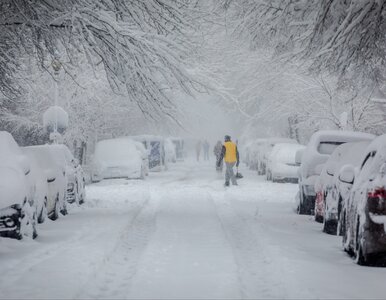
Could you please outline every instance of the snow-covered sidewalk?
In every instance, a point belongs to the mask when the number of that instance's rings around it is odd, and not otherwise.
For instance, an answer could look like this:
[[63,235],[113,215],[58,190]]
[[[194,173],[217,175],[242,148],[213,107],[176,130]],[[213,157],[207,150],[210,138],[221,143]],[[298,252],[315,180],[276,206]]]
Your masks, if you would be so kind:
[[267,182],[253,172],[241,170],[246,178],[239,181],[239,186],[224,188],[222,179],[215,172],[213,162],[209,163],[190,161],[173,165],[169,171],[162,173],[152,173],[146,181],[111,180],[87,186],[87,203],[82,207],[72,207],[71,214],[54,222],[50,221],[42,226],[39,237],[33,241],[17,241],[0,238],[0,298],[204,298],[385,298],[386,294],[383,285],[386,275],[386,269],[359,267],[340,249],[340,238],[323,234],[319,225],[310,217],[296,215],[293,211],[293,200],[297,185]]

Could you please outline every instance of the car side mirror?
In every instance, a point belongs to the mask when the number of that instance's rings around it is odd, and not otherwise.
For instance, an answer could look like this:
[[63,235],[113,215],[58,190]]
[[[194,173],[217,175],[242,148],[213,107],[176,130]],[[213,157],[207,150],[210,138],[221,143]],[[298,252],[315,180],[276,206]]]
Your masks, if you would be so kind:
[[335,172],[335,168],[331,165],[328,165],[326,171],[328,175],[333,176],[334,176]]
[[301,149],[297,151],[295,155],[295,163],[298,165],[302,164],[301,163],[302,158],[304,151],[304,149]]
[[353,184],[355,177],[355,171],[354,167],[350,165],[343,166],[339,174],[339,180],[344,183],[351,184]]

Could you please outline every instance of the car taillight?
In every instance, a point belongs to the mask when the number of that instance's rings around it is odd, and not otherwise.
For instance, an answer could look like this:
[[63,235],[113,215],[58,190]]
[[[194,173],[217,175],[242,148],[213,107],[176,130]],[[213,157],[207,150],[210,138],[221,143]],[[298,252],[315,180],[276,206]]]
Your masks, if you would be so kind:
[[369,192],[368,193],[368,198],[386,198],[386,191],[384,187],[378,187],[380,188],[375,188],[375,189]]

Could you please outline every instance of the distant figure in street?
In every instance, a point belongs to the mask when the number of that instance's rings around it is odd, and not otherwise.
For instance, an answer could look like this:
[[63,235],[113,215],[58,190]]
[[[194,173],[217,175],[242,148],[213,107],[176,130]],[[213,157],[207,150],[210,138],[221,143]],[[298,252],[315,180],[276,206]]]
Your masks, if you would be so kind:
[[[213,152],[216,158],[216,169],[218,172],[222,172],[223,166],[223,162],[221,159],[220,165],[219,162],[221,158],[221,154],[223,145],[222,144],[220,140],[216,143],[216,144],[213,150]],[[219,164],[219,166],[217,165]]]
[[221,156],[220,154],[220,159],[218,162],[217,166],[218,168],[224,159],[226,167],[225,178],[225,186],[229,186],[230,180],[232,183],[232,185],[237,185],[237,183],[233,168],[236,164],[237,168],[239,165],[239,155],[237,147],[237,145],[231,141],[231,137],[227,134],[224,139],[225,139],[224,145],[222,147]]
[[205,139],[203,143],[204,156],[204,160],[209,160],[209,150],[210,146],[208,141]]
[[197,161],[199,161],[201,149],[202,145],[201,140],[198,140],[197,144],[196,145],[196,153]]

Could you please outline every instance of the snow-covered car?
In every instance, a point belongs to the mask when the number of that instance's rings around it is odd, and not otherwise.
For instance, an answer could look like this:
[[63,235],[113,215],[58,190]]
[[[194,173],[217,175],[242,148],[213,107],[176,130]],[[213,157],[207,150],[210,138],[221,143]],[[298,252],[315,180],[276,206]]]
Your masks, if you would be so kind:
[[49,146],[49,150],[53,153],[57,160],[63,167],[65,169],[67,181],[67,192],[66,196],[67,202],[72,203],[83,204],[85,200],[85,179],[83,170],[77,159],[75,159],[73,155],[67,146],[63,144],[54,144]]
[[0,154],[1,158],[0,165],[0,236],[21,239],[25,236],[35,238],[37,234],[36,226],[37,222],[36,206],[37,204],[34,198],[35,187],[34,183],[35,181],[31,173],[30,164],[28,159],[22,152],[10,133],[4,131],[0,131]]
[[374,135],[358,132],[331,130],[322,130],[316,132],[312,135],[308,144],[307,145],[305,150],[297,153],[297,162],[302,162],[298,172],[299,178],[299,201],[297,210],[299,214],[313,214],[315,206],[316,193],[315,188],[315,184],[322,170],[324,164],[336,148],[340,145],[347,142],[353,142],[373,139]]
[[144,179],[146,175],[146,168],[143,163],[141,152],[137,148],[135,142],[127,138],[117,138],[115,139],[108,139],[97,142],[92,161],[92,165],[91,176],[92,182],[97,182],[106,179],[118,178],[137,179]]
[[45,204],[46,206],[47,215],[51,220],[55,220],[59,218],[60,211],[63,215],[67,214],[66,198],[67,188],[67,183],[66,170],[58,161],[54,154],[50,149],[51,145],[39,145],[37,146],[29,146],[23,148],[23,152],[29,157],[35,160],[43,171],[47,182],[48,187],[47,200]]
[[323,231],[330,234],[336,234],[338,218],[342,201],[340,192],[339,191],[339,185],[340,187],[338,176],[340,169],[345,165],[349,164],[355,166],[358,164],[361,157],[367,146],[370,144],[371,140],[360,142],[354,142],[345,143],[337,147],[324,165],[320,175],[315,184],[316,197],[315,206],[315,220],[319,222],[323,222]]
[[268,158],[267,163],[266,170],[267,180],[271,180],[274,182],[289,182],[298,183],[298,170],[300,165],[296,163],[295,158],[297,151],[305,148],[305,146],[297,144],[277,143],[273,148]]
[[170,138],[165,138],[164,142],[165,154],[165,158],[167,162],[171,163],[175,163],[177,160],[176,149],[175,145]]
[[265,175],[266,173],[267,160],[274,146],[279,143],[295,144],[299,143],[295,140],[287,138],[275,137],[271,137],[273,138],[268,138],[263,141],[262,142],[258,148],[257,147],[258,151],[256,155],[257,163],[257,170],[259,175]]
[[343,217],[344,215],[343,230],[343,241],[344,249],[350,253],[353,253],[358,264],[365,265],[371,263],[373,258],[380,256],[386,259],[386,135],[382,135],[373,140],[364,152],[358,169],[348,166],[340,175],[340,180],[348,184],[353,183],[348,201],[344,206]]
[[149,135],[139,135],[137,136],[130,136],[129,138],[134,140],[143,143],[148,152],[149,158],[149,171],[161,171],[166,168],[165,149],[164,140],[162,137]]
[[267,139],[263,138],[259,138],[251,141],[245,145],[244,149],[245,163],[251,170],[258,170],[258,174],[259,172],[258,168],[259,164],[260,152],[261,152]]

